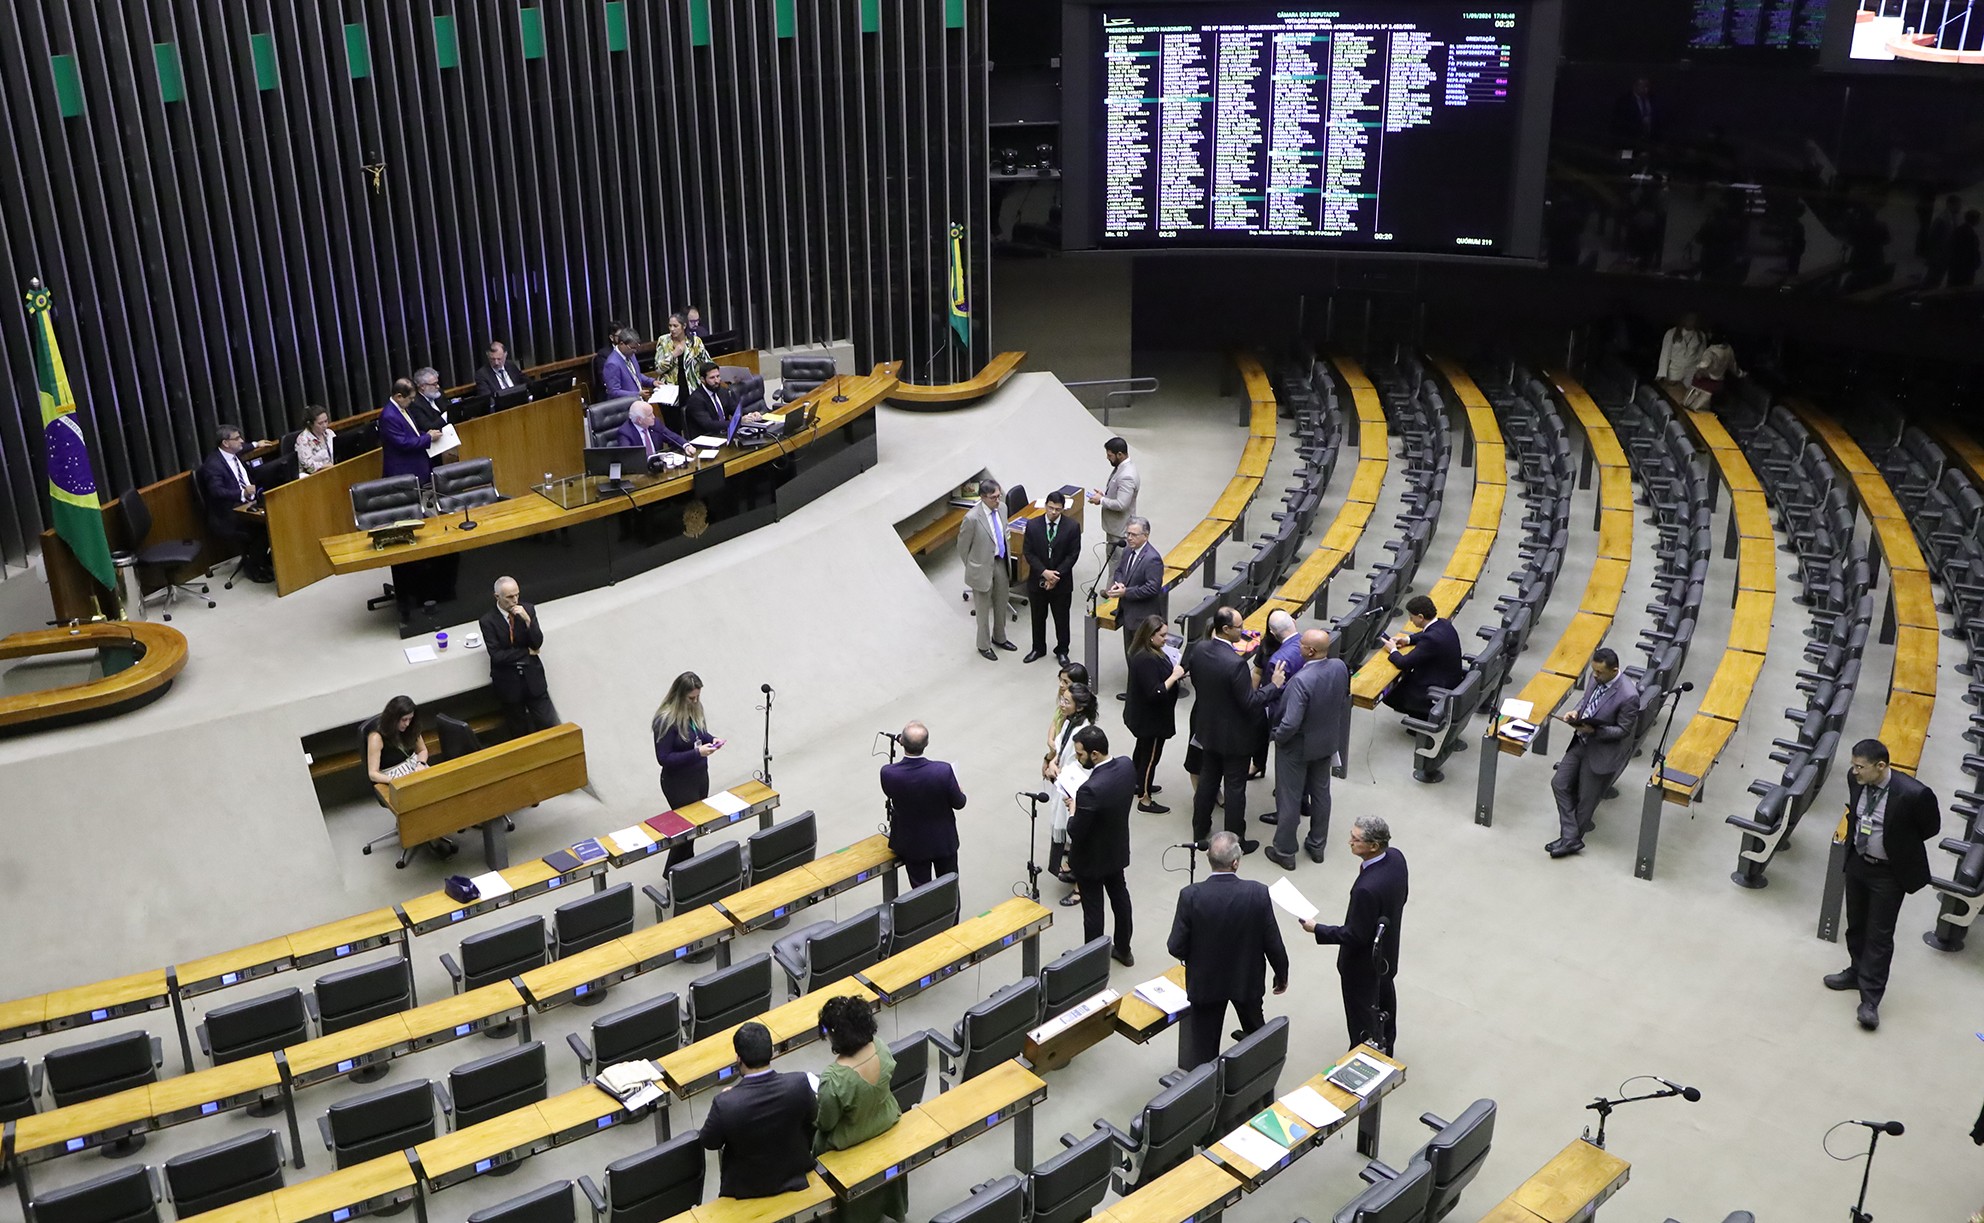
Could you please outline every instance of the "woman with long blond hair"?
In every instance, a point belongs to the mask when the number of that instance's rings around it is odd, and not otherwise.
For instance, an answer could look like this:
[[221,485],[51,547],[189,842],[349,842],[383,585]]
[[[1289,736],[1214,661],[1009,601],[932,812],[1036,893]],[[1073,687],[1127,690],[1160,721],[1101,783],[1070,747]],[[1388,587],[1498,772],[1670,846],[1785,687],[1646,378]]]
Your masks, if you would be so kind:
[[[706,798],[710,791],[709,758],[725,744],[710,733],[701,698],[703,682],[695,672],[685,671],[675,678],[653,716],[651,726],[662,791],[671,808],[678,808]],[[693,856],[689,842],[671,848],[670,864]]]

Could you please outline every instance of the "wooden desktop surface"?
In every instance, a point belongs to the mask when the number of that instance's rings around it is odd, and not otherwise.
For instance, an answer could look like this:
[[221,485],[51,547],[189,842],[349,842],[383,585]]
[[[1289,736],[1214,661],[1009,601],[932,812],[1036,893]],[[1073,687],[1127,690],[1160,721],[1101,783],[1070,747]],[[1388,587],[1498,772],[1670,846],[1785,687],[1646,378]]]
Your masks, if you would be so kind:
[[1188,1223],[1238,1202],[1245,1190],[1243,1183],[1227,1169],[1204,1154],[1197,1154],[1142,1188],[1111,1204],[1094,1217],[1104,1223]]
[[142,1002],[162,1004],[168,999],[165,969],[155,969],[68,989],[50,992],[44,996],[45,1021],[51,1024],[70,1017],[88,1016],[98,1010],[110,1010]]
[[685,1097],[711,1086],[723,1071],[738,1065],[733,1038],[744,1022],[762,1023],[769,1031],[775,1050],[790,1048],[803,1037],[819,1038],[819,1012],[829,998],[855,996],[876,1009],[881,1002],[875,992],[852,975],[818,987],[809,992],[741,1023],[711,1034],[657,1061],[672,1091]]
[[292,1075],[298,1077],[372,1054],[399,1052],[411,1043],[414,1034],[408,1029],[404,1012],[389,1015],[290,1047],[284,1051]]
[[68,719],[96,710],[108,715],[118,707],[162,691],[183,670],[187,659],[187,639],[171,626],[140,621],[107,621],[16,633],[0,639],[0,660],[130,645],[135,640],[143,652],[132,665],[97,679],[0,697],[0,727],[29,726],[49,719]]
[[857,974],[858,978],[884,997],[892,999],[927,978],[940,979],[970,959],[975,947],[958,941],[953,932],[945,931],[934,935]]
[[712,905],[703,905],[685,913],[677,914],[666,921],[642,928],[617,941],[636,956],[643,971],[676,959],[678,952],[730,935],[734,929],[730,920]]
[[916,1111],[933,1120],[946,1135],[954,1136],[984,1131],[988,1118],[1022,1101],[1037,1099],[1045,1095],[1047,1088],[1045,1081],[1018,1060],[1011,1060],[992,1068],[917,1106]]
[[397,817],[400,842],[403,848],[422,844],[587,785],[583,732],[576,724],[566,723],[421,770],[390,783],[387,802]]
[[817,1165],[823,1178],[844,1199],[851,1189],[894,1168],[909,1164],[943,1146],[950,1136],[942,1126],[917,1108],[902,1114],[898,1123],[877,1137],[849,1149],[824,1152],[817,1157]]
[[1483,1219],[1483,1223],[1571,1223],[1616,1193],[1629,1179],[1630,1163],[1579,1138],[1570,1143]]
[[[1124,993],[1116,1014],[1116,1029],[1135,1043],[1144,1043],[1172,1024],[1172,1018],[1161,1009],[1145,1001],[1134,993],[1134,987]],[[1183,990],[1186,981],[1184,965],[1178,963],[1161,975]]]
[[763,1198],[740,1199],[719,1197],[674,1217],[665,1223],[801,1223],[830,1213],[836,1201],[833,1191],[817,1173],[809,1173],[805,1189]]

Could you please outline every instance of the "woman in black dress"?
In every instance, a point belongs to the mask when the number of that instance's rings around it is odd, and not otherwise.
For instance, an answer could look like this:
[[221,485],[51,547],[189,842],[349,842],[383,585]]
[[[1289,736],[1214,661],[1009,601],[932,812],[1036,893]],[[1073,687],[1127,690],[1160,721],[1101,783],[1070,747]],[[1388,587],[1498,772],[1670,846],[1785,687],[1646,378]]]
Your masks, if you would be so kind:
[[[650,721],[663,796],[673,809],[707,798],[710,791],[709,758],[725,744],[710,733],[701,699],[703,683],[697,674],[685,671],[676,678]],[[670,866],[693,855],[692,843],[684,842],[671,848],[669,860]]]
[[1164,618],[1149,614],[1136,628],[1128,658],[1129,678],[1124,723],[1135,739],[1133,758],[1137,776],[1138,810],[1150,813],[1167,813],[1169,808],[1154,801],[1153,775],[1165,741],[1175,734],[1175,709],[1178,697],[1177,686],[1186,672],[1163,651],[1169,635]]
[[[426,766],[429,757],[423,736],[415,727],[418,706],[408,695],[398,695],[388,702],[373,728],[366,735],[366,766],[369,779],[375,784],[389,784],[396,779]],[[440,857],[449,857],[458,850],[454,840],[441,836],[427,843]]]

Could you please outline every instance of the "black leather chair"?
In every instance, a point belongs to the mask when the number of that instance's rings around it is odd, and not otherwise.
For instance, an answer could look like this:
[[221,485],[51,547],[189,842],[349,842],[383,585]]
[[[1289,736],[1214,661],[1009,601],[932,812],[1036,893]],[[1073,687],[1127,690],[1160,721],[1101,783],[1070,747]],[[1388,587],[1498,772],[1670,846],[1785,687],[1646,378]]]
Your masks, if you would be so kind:
[[761,1014],[770,1009],[772,989],[772,960],[770,955],[762,953],[692,982],[689,989],[688,1012],[688,1039],[693,1042]]
[[928,883],[898,896],[883,907],[884,937],[882,956],[887,957],[907,949],[957,924],[961,907],[958,875],[954,872],[934,878]]
[[[329,1035],[418,1005],[410,965],[403,957],[394,957],[329,973],[319,978],[305,1007],[313,1012],[321,1034]],[[349,1077],[355,1082],[369,1082],[385,1075],[390,1061],[385,1058],[356,1067]]]
[[156,1187],[149,1168],[133,1166],[75,1185],[38,1194],[30,1201],[27,1223],[157,1223],[160,1219]]
[[817,853],[817,821],[813,811],[809,810],[753,834],[745,840],[749,882],[754,885],[775,877],[798,866],[814,861]]
[[929,1073],[929,1052],[931,1044],[927,1030],[919,1030],[888,1044],[894,1061],[894,1069],[891,1079],[891,1090],[901,1110],[907,1111],[923,1101]]
[[1431,1187],[1425,1223],[1436,1223],[1451,1213],[1457,1205],[1462,1191],[1481,1169],[1492,1145],[1497,1107],[1494,1100],[1483,1098],[1474,1102],[1450,1123],[1430,1112],[1421,1115],[1420,1122],[1437,1131],[1412,1159],[1428,1164],[1431,1175]]
[[23,1057],[0,1058],[0,1122],[14,1120],[35,1114],[41,1085],[41,1070],[38,1064],[31,1065]]
[[1108,987],[1112,943],[1106,935],[1065,953],[1042,969],[1041,980],[1043,991],[1043,1022],[1057,1017],[1081,1002]]
[[607,1164],[603,1188],[583,1176],[578,1185],[591,1206],[596,1223],[657,1223],[681,1215],[702,1203],[707,1159],[698,1132],[692,1130],[640,1153]]
[[784,356],[780,363],[781,386],[774,397],[778,402],[787,403],[797,400],[836,376],[837,366],[832,357],[806,356]]
[[[466,1223],[574,1223],[576,1215],[572,1192],[573,1181],[565,1180],[546,1185],[527,1193],[468,1215]],[[522,1166],[514,1162],[492,1170],[492,1174],[499,1174]]]
[[1135,1191],[1183,1162],[1212,1137],[1219,1101],[1219,1067],[1217,1061],[1205,1063],[1190,1071],[1168,1075],[1166,1086],[1144,1106],[1126,1134],[1103,1120],[1095,1123],[1096,1128],[1109,1134],[1127,1154],[1125,1170],[1116,1177],[1118,1191],[1125,1194]]
[[[509,979],[529,970],[544,966],[549,959],[543,917],[533,916],[464,939],[460,947],[462,958],[459,964],[452,955],[444,952],[440,958],[457,994]],[[492,1038],[507,1035],[515,1025],[505,1023],[484,1029],[484,1035]]]
[[359,530],[369,530],[407,519],[421,519],[426,516],[422,502],[421,481],[414,475],[401,475],[356,483],[349,488],[355,526]]
[[1368,1165],[1359,1175],[1370,1184],[1333,1216],[1333,1223],[1421,1223],[1425,1220],[1433,1182],[1430,1167],[1417,1161],[1407,1164],[1404,1170],[1389,1178],[1380,1177],[1375,1170],[1383,1165]]
[[930,1037],[941,1053],[941,1091],[1021,1054],[1027,1031],[1039,1023],[1042,993],[1039,978],[1028,975],[972,1006],[964,1014],[949,1040],[934,1031]]
[[1074,1223],[1088,1218],[1107,1192],[1116,1161],[1115,1146],[1108,1133],[1096,1132],[1078,1140],[1072,1134],[1062,1135],[1061,1142],[1066,1149],[1045,1161],[1028,1175],[1032,1203],[1031,1223]]
[[1214,1132],[1225,1133],[1243,1123],[1274,1099],[1279,1076],[1286,1061],[1288,1042],[1288,1021],[1286,1016],[1277,1016],[1219,1055],[1220,1077],[1220,1107],[1213,1126]]
[[603,447],[614,445],[616,436],[621,426],[628,418],[632,407],[638,400],[634,395],[607,399],[588,405],[585,410],[588,446]]
[[862,911],[842,921],[814,923],[777,939],[772,954],[788,981],[789,996],[795,998],[810,992],[816,985],[839,980],[873,966],[883,958],[884,912],[880,906]]
[[742,845],[735,841],[725,841],[667,868],[665,887],[646,886],[642,889],[656,907],[657,922],[734,894],[744,886],[744,854]]
[[432,475],[436,509],[439,513],[459,512],[466,507],[477,507],[505,500],[494,483],[493,459],[479,458],[434,467]]
[[973,1188],[969,1198],[934,1215],[930,1223],[1027,1223],[1031,1212],[1027,1181],[1017,1175],[1009,1175]]
[[437,1134],[436,1094],[430,1081],[420,1080],[389,1087],[334,1104],[317,1120],[326,1148],[333,1154],[335,1166],[340,1169],[431,1140]]
[[[151,540],[153,518],[150,509],[136,489],[122,493],[119,503],[135,557],[135,567],[140,581],[148,570],[154,572],[162,583],[165,608],[170,609],[180,591],[205,599],[209,609],[217,605],[208,595],[208,584],[203,580],[197,585],[176,580],[173,575],[196,562],[202,550],[200,542],[192,539]],[[161,617],[170,622],[171,615],[168,609]]]
[[678,995],[668,993],[602,1017],[592,1024],[590,1044],[577,1033],[567,1034],[567,1043],[579,1060],[582,1076],[589,1081],[597,1069],[634,1059],[654,1060],[681,1048],[682,1030]]
[[[555,909],[552,931],[552,956],[562,958],[603,944],[632,932],[634,925],[634,896],[632,883],[622,884],[559,906]],[[590,989],[574,1000],[580,1006],[595,1005],[605,999],[609,990],[602,986]]]
[[284,1186],[284,1147],[276,1131],[264,1129],[167,1160],[163,1170],[167,1191],[177,1215],[182,1218],[217,1209]]
[[292,987],[266,996],[215,1008],[195,1028],[202,1051],[218,1065],[286,1047],[309,1039],[309,1021],[301,990]]
[[763,412],[766,408],[765,379],[755,372],[740,366],[719,366],[720,383],[736,390],[739,405],[744,413]]
[[[163,1053],[161,1041],[144,1031],[133,1031],[51,1051],[44,1057],[42,1068],[51,1099],[57,1107],[65,1107],[157,1081]],[[119,1154],[129,1154],[143,1144],[144,1134],[134,1134],[115,1143]]]
[[[452,1114],[454,1129],[463,1129],[528,1104],[542,1101],[548,1097],[548,1067],[543,1042],[532,1041],[511,1049],[454,1067],[449,1074],[445,1090],[436,1090],[444,1112]],[[504,1167],[514,1168],[520,1165],[513,1163]]]

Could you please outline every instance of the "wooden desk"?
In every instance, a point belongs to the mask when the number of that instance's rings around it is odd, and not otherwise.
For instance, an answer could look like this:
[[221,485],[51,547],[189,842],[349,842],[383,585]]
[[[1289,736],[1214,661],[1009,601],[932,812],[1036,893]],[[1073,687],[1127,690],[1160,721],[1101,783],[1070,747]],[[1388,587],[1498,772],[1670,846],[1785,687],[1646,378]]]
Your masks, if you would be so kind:
[[1579,605],[1580,611],[1608,617],[1615,616],[1625,587],[1629,566],[1629,561],[1617,559],[1599,559],[1594,562],[1592,571]]
[[[1052,910],[1025,897],[1014,897],[975,917],[963,920],[947,934],[969,953],[965,966],[978,963],[1021,940],[1028,940],[1029,961],[1038,961],[1038,949],[1032,938],[1052,925]],[[1038,969],[1035,963],[1024,971],[1033,972]]]
[[1236,473],[1243,477],[1264,478],[1274,447],[1273,437],[1249,437],[1244,446],[1242,455],[1236,467]]
[[1631,510],[1601,510],[1599,528],[1599,558],[1630,561],[1632,554],[1631,550],[1633,515]]
[[[1124,993],[1116,1015],[1116,1030],[1138,1045],[1145,1043],[1177,1021],[1177,1016],[1168,1015],[1161,1009],[1143,1000],[1133,989]],[[1185,985],[1185,967],[1180,963],[1167,970],[1162,976],[1182,989]]]
[[471,902],[456,901],[443,891],[434,891],[411,899],[398,906],[398,913],[413,935],[427,934],[455,923],[526,900],[572,882],[604,873],[609,864],[603,857],[561,873],[541,859],[533,859],[497,872],[511,890],[492,896],[483,896]]
[[[553,1135],[533,1106],[524,1106],[471,1126],[438,1136],[413,1148],[429,1191],[438,1191],[551,1148]],[[587,1086],[585,1090],[604,1095],[598,1089]]]
[[21,1040],[41,1033],[46,1016],[46,995],[35,995],[28,997],[0,1003],[0,1043]]
[[1732,494],[1732,515],[1738,537],[1745,539],[1753,538],[1774,539],[1774,534],[1766,497],[1760,492],[1737,492]]
[[675,809],[675,813],[696,827],[698,836],[750,818],[758,818],[762,825],[768,826],[767,816],[779,806],[778,792],[763,782],[752,780],[729,788],[725,793],[745,804],[743,808],[727,813],[705,799]]
[[714,907],[731,921],[740,935],[789,916],[794,912],[819,902],[828,894],[818,879],[806,868],[811,864],[803,864],[713,903]]
[[1724,651],[1695,716],[1717,718],[1734,723],[1739,722],[1762,669],[1764,658],[1762,654],[1730,650]]
[[245,1106],[276,1091],[282,1081],[274,1053],[265,1053],[196,1073],[161,1080],[150,1087],[151,1128],[160,1128]]
[[805,1189],[764,1198],[738,1199],[719,1197],[676,1216],[666,1223],[806,1223],[832,1214],[836,1206],[835,1194],[816,1173],[811,1173]]
[[1000,1064],[918,1106],[915,1110],[936,1123],[949,1139],[941,1149],[948,1150],[1045,1100],[1048,1094],[1046,1082],[1017,1059]]
[[1774,614],[1774,594],[1763,591],[1738,591],[1728,642],[1728,649],[1762,656],[1766,653]]
[[1623,1187],[1629,1178],[1629,1163],[1581,1139],[1574,1140],[1484,1218],[1482,1223],[1532,1223],[1533,1219],[1548,1223],[1571,1223],[1590,1218],[1597,1208]]
[[1633,498],[1631,472],[1627,467],[1604,467],[1599,470],[1599,504],[1601,508],[1629,512],[1633,509]]
[[[830,998],[856,997],[878,1010],[882,1000],[856,977],[847,977],[817,988],[744,1022],[761,1022],[770,1032],[775,1057],[820,1039],[819,1011]],[[725,1082],[740,1068],[734,1048],[734,1036],[741,1023],[712,1034],[658,1060],[669,1087],[676,1095],[686,1098]]]
[[1204,1154],[1197,1154],[1142,1188],[1117,1201],[1094,1217],[1102,1223],[1195,1223],[1212,1217],[1238,1202],[1245,1192],[1242,1182],[1227,1169]]
[[1545,671],[1573,677],[1582,674],[1590,662],[1592,653],[1601,646],[1612,622],[1610,617],[1581,612],[1572,619],[1543,665]]
[[87,650],[113,650],[137,655],[129,665],[93,680],[0,697],[0,726],[28,729],[113,716],[136,709],[164,694],[187,663],[187,644],[183,635],[169,625],[135,621],[106,621],[15,633],[0,640],[0,660],[59,654]]
[[1934,696],[1936,692],[1939,633],[1931,628],[1904,627],[1899,629],[1895,649],[1891,692]]
[[406,931],[397,914],[390,908],[382,908],[307,929],[287,936],[290,953],[296,968],[305,969],[392,944],[405,944]]
[[481,987],[403,1012],[399,1017],[404,1021],[409,1038],[408,1051],[417,1051],[469,1035],[474,1032],[521,1018],[525,1010],[524,998],[512,983],[505,981]]
[[942,1127],[918,1108],[903,1113],[897,1124],[877,1137],[845,1150],[823,1152],[816,1160],[819,1173],[840,1199],[852,1199],[871,1193],[942,1151],[949,1136]]
[[[1358,1127],[1358,1152],[1368,1158],[1377,1158],[1378,1119],[1384,1097],[1406,1082],[1405,1064],[1361,1044],[1303,1083],[1345,1114],[1339,1121],[1313,1132],[1289,1149],[1287,1156],[1273,1167],[1261,1168],[1233,1152],[1224,1142],[1216,1141],[1205,1149],[1205,1155],[1226,1168],[1250,1193],[1275,1176],[1284,1167],[1353,1123]],[[1394,1067],[1395,1071],[1368,1096],[1362,1098],[1327,1081],[1329,1072],[1356,1053]],[[1301,1123],[1298,1115],[1277,1100],[1269,1106],[1285,1121]]]
[[888,1005],[894,1005],[925,990],[971,963],[974,948],[959,942],[951,931],[935,935],[857,974],[856,979],[874,991]]
[[1896,623],[1904,627],[1915,627],[1937,630],[1940,624],[1935,606],[1933,588],[1927,574],[1910,571],[1904,571],[1892,575],[1890,591],[1895,610]]
[[1669,749],[1660,781],[1666,802],[1682,805],[1690,803],[1737,728],[1735,722],[1713,717],[1695,717],[1689,721]]
[[[1016,1061],[1008,1061],[903,1114],[897,1125],[875,1138],[847,1149],[822,1153],[817,1168],[842,1199],[859,1198],[1031,1108],[1047,1096],[1046,1083]],[[1031,1150],[1022,1150],[1016,1162],[1024,1169]]]
[[[1471,530],[1498,530],[1503,515],[1507,488],[1506,483],[1486,483],[1481,474],[1477,474],[1477,482],[1466,526]],[[1481,455],[1485,448],[1477,446],[1477,473],[1485,471]]]
[[636,975],[639,971],[639,955],[621,940],[616,939],[554,961],[523,974],[520,979],[531,1006],[540,1012],[573,1001]]
[[[1532,715],[1528,720],[1538,725],[1540,736],[1549,725],[1549,720],[1573,690],[1577,677],[1545,670],[1533,676],[1517,695],[1517,699],[1529,702],[1532,706]],[[1499,749],[1502,753],[1520,756],[1528,752],[1531,743],[1508,738],[1501,733],[1497,722],[1497,740]]]
[[294,1084],[300,1087],[324,1081],[377,1062],[390,1060],[411,1048],[412,1038],[403,1012],[389,1015],[290,1047],[284,1051]]
[[1026,354],[1021,350],[1004,352],[994,355],[978,373],[966,381],[943,384],[923,385],[898,382],[888,396],[891,401],[901,406],[949,407],[983,398],[1005,384],[1017,371]]
[[[416,845],[495,820],[509,813],[588,784],[582,731],[574,724],[566,723],[421,770],[393,782],[387,788],[388,804],[396,816],[402,849]],[[494,860],[489,866],[500,869],[508,863]]]
[[[1347,501],[1375,504],[1381,492],[1387,469],[1387,460],[1382,457],[1367,457],[1360,459],[1345,497]],[[1383,455],[1383,438],[1381,434],[1377,453]]]
[[733,935],[733,927],[729,919],[712,905],[705,905],[625,936],[618,942],[637,958],[638,971],[644,973],[712,947]]
[[1241,519],[1257,493],[1261,482],[1258,478],[1235,476],[1230,480],[1206,516],[1207,521],[1233,523]]
[[302,1181],[199,1216],[203,1223],[329,1223],[355,1218],[412,1201],[415,1191],[415,1178],[404,1152],[395,1152],[312,1179]]
[[877,833],[820,858],[802,868],[827,890],[826,896],[836,895],[887,871],[893,871],[897,861],[885,834]]
[[190,997],[269,975],[293,967],[294,956],[286,935],[238,949],[185,962],[175,966],[181,997]]
[[1927,694],[1901,692],[1890,695],[1880,731],[1880,740],[1889,747],[1891,762],[1895,767],[1914,775],[1919,765],[1926,738],[1928,724],[1934,708],[1934,697]]

